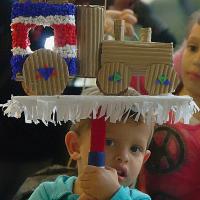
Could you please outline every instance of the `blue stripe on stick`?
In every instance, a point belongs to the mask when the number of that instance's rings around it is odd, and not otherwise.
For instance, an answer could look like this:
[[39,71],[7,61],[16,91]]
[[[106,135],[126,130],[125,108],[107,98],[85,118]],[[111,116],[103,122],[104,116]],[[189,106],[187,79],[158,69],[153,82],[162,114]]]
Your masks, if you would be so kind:
[[105,153],[103,152],[89,152],[88,164],[91,165],[99,167],[104,167],[105,165]]

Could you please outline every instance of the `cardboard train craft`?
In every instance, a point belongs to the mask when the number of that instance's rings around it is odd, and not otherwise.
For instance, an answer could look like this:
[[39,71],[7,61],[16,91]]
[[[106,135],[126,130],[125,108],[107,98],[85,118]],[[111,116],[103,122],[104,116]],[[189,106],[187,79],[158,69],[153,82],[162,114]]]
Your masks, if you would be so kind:
[[[149,95],[154,95],[170,93],[175,89],[178,83],[178,79],[176,74],[172,67],[172,59],[173,47],[171,43],[163,43],[151,42],[151,28],[141,28],[140,41],[124,41],[124,21],[116,20],[114,26],[115,40],[109,41],[103,40],[104,36],[104,23],[105,11],[104,7],[96,5],[75,5],[65,0],[48,0],[44,1],[40,0],[21,0],[13,4],[11,29],[12,31],[12,51],[13,55],[11,59],[13,78],[17,81],[21,81],[25,92],[29,95],[58,95],[62,94],[68,83],[70,78],[76,77],[89,78],[96,78],[99,89],[106,95],[124,95],[127,91],[132,75],[139,75],[145,76],[145,87]],[[52,27],[54,34],[54,47],[53,51],[46,49],[40,49],[33,52],[30,48],[29,31],[37,26]]]
[[[78,122],[83,119],[91,119],[91,147],[89,157],[89,164],[97,166],[104,166],[105,162],[104,157],[104,149],[106,130],[106,121],[113,123],[129,117],[130,111],[137,112],[136,121],[142,114],[146,123],[152,125],[153,120],[158,124],[162,124],[169,120],[169,113],[174,112],[174,123],[182,119],[188,124],[190,118],[198,109],[191,97],[180,97],[170,94],[177,86],[178,80],[172,66],[172,55],[173,49],[172,44],[151,42],[151,28],[141,29],[140,37],[140,41],[124,41],[124,21],[116,20],[114,26],[115,40],[109,41],[103,40],[104,36],[104,28],[105,8],[101,6],[89,5],[76,5],[70,2],[62,0],[48,0],[44,1],[40,0],[21,0],[13,4],[11,30],[12,28],[12,51],[13,55],[11,59],[13,78],[17,81],[21,81],[25,92],[30,96],[13,96],[4,106],[4,113],[11,117],[20,118],[23,114],[26,122],[33,122],[36,124],[41,121],[47,125],[50,122],[55,124],[70,121],[74,123]],[[69,79],[74,77],[95,78],[98,87],[105,96],[61,95],[69,82]],[[40,49],[33,52],[30,48],[29,31],[38,26],[48,26],[52,28],[54,32],[54,42],[55,46],[53,51],[45,49]],[[149,95],[131,96],[125,96],[128,89],[131,78],[133,76],[145,76],[145,88]]]

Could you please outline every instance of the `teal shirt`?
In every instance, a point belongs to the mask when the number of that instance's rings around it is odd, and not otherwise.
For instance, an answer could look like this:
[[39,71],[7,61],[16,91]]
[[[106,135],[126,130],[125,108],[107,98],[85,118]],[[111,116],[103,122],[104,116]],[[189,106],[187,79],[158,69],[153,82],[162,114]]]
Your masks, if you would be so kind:
[[[74,183],[77,178],[78,177],[72,176],[73,177],[64,176],[60,176],[53,182],[45,182],[39,185],[29,199],[30,200],[76,200],[80,197],[76,194],[73,194],[73,189]],[[129,187],[125,187],[121,186],[119,190],[115,193],[111,199],[112,200],[150,200],[150,198],[148,195],[141,192],[135,189],[130,189]]]

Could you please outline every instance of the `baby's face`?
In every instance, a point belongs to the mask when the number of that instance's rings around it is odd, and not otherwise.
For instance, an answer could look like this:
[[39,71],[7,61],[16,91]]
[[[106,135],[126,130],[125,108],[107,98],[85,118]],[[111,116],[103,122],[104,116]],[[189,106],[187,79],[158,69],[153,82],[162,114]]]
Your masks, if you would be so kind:
[[200,96],[200,89],[199,91],[200,85],[200,26],[199,24],[195,24],[192,29],[187,41],[186,47],[183,53],[182,68],[183,66],[182,76],[184,87],[186,88],[190,95]]
[[[138,124],[131,120],[126,123],[119,123],[115,124],[111,123],[107,123],[106,134],[105,152],[106,154],[106,166],[108,166],[116,169],[118,174],[118,179],[120,184],[126,186],[131,186],[137,178],[145,158],[146,160],[150,154],[146,150],[148,140],[150,136],[151,132],[150,127],[142,123]],[[84,142],[81,146],[81,156],[82,168],[87,164],[89,148],[90,148],[90,130],[88,130],[87,137],[84,137]]]
[[150,136],[150,128],[146,125],[142,123],[138,124],[132,121],[128,121],[126,124],[122,123],[114,124],[109,123],[107,127],[106,138],[106,145],[105,149],[106,157],[106,165],[116,169],[118,174],[118,179],[120,184],[126,186],[131,186],[136,179],[139,173],[143,163],[146,153],[147,143]]

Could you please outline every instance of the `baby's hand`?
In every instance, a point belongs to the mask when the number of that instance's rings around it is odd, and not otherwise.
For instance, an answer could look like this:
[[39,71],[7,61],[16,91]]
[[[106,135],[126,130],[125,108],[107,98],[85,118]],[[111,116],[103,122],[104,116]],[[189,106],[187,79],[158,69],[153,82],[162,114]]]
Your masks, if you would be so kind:
[[112,168],[101,168],[93,166],[87,166],[84,170],[82,175],[80,177],[80,185],[84,193],[88,195],[89,196],[94,197],[94,199],[104,200],[109,199],[113,196],[116,191],[120,188],[120,185],[118,181],[118,176],[116,170]]
[[134,15],[133,11],[129,9],[126,9],[121,11],[113,10],[107,10],[106,13],[105,23],[104,30],[105,28],[105,33],[109,34],[114,35],[114,20],[117,19],[125,20],[125,35],[129,36],[133,36],[134,34],[134,30],[133,26],[137,23],[137,19]]

